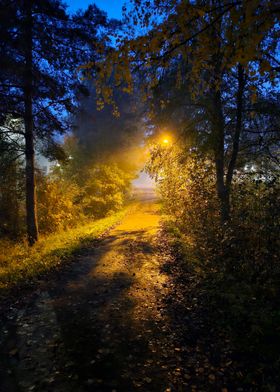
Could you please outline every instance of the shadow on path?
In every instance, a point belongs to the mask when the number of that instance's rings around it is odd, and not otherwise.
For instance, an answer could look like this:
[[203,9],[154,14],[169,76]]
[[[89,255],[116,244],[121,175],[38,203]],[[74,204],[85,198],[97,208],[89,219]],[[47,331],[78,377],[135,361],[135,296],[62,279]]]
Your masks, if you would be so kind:
[[72,263],[64,268],[53,281],[43,281],[40,288],[26,304],[25,309],[18,313],[14,322],[14,335],[16,335],[16,353],[12,367],[12,374],[16,380],[15,387],[9,386],[5,392],[22,391],[52,391],[59,392],[100,391],[118,391],[126,392],[135,391],[156,392],[174,390],[169,382],[171,373],[178,371],[178,354],[172,344],[172,332],[162,310],[162,300],[167,289],[166,276],[160,269],[161,257],[158,252],[156,235],[159,227],[159,218],[158,209],[155,203],[146,202],[142,204],[93,249],[80,256]]

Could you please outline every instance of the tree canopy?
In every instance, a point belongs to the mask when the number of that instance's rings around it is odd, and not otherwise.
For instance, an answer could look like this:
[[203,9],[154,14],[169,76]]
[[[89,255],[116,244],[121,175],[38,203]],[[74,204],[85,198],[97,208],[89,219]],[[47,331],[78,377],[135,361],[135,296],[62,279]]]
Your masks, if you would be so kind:
[[[279,97],[277,85],[279,81],[279,59],[277,53],[279,46],[278,36],[279,32],[278,14],[279,10],[273,1],[247,1],[238,2],[198,1],[193,2],[177,1],[135,1],[132,8],[125,13],[129,31],[126,35],[119,35],[116,40],[118,46],[109,53],[110,60],[99,67],[97,90],[101,107],[105,102],[114,104],[113,90],[108,82],[113,78],[123,91],[131,92],[133,88],[133,72],[141,70],[142,80],[141,88],[144,99],[152,102],[158,95],[161,99],[148,107],[153,117],[155,107],[158,112],[159,104],[163,111],[171,107],[182,107],[181,113],[183,117],[190,113],[189,108],[203,118],[201,122],[197,121],[195,127],[199,132],[196,141],[205,141],[215,161],[216,171],[216,186],[220,204],[222,222],[227,222],[230,214],[230,189],[239,154],[241,139],[253,139],[245,133],[253,125],[255,130],[257,120],[253,120],[257,113],[259,121],[262,115],[258,112],[257,100],[265,100],[276,107]],[[158,92],[166,82],[168,77],[181,94],[172,88],[160,96]],[[266,129],[266,140],[271,138],[270,130]],[[183,121],[185,128],[189,121]],[[92,62],[87,67],[91,68]],[[273,121],[278,121],[276,116]]]

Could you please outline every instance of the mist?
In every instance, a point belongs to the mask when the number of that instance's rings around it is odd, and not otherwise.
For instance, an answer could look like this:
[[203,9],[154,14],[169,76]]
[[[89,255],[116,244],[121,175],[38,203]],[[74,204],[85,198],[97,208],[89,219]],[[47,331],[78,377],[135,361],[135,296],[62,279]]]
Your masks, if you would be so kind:
[[119,117],[113,114],[112,107],[107,104],[103,110],[98,110],[96,106],[96,99],[93,87],[90,87],[89,96],[81,98],[78,112],[74,121],[73,134],[76,138],[79,146],[83,152],[84,156],[84,162],[89,165],[98,163],[107,164],[115,164],[123,170],[135,175],[142,169],[145,163],[145,148],[143,143],[145,136],[145,124],[143,118],[143,105],[136,94],[130,95],[117,91],[115,101],[119,111]]

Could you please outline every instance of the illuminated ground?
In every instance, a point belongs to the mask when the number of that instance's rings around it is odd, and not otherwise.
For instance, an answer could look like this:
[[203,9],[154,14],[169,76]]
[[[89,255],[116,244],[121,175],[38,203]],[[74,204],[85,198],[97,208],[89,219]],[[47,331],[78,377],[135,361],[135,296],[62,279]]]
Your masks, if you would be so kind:
[[186,267],[185,261],[172,256],[166,235],[161,229],[159,208],[152,191],[136,192],[141,199],[119,225],[81,250],[72,261],[68,261],[59,271],[50,273],[31,289],[10,300],[9,309],[1,310],[3,314],[0,332],[0,392],[7,392],[138,392],[211,392],[248,391],[237,386],[243,376],[226,335],[215,329],[211,320],[211,310],[205,301],[205,291],[194,273]]
[[[167,276],[159,269],[164,256],[158,252],[157,239],[160,217],[157,203],[147,195],[120,224],[108,233],[97,246],[85,250],[51,282],[47,281],[43,282],[38,290],[26,300],[22,310],[15,310],[11,317],[14,321],[9,327],[11,338],[6,354],[10,363],[5,382],[6,391],[17,391],[20,386],[23,391],[142,391],[168,391],[169,353],[174,353],[173,364],[178,353],[173,345],[167,320],[162,311],[162,299],[167,289]],[[176,365],[172,364],[172,372]]]

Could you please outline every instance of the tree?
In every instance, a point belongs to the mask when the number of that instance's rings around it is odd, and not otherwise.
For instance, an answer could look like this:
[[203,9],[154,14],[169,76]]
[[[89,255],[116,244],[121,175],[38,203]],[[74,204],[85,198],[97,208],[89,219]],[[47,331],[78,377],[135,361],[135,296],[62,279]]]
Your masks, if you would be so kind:
[[[114,93],[107,82],[113,78],[124,91],[133,91],[133,70],[141,70],[143,82],[142,90],[147,100],[152,98],[155,90],[170,69],[175,70],[176,79],[174,84],[185,88],[185,94],[190,98],[187,103],[188,107],[196,106],[197,112],[202,112],[205,117],[205,135],[200,134],[207,144],[216,168],[216,189],[220,204],[221,223],[228,222],[230,215],[230,197],[232,180],[237,163],[241,139],[244,133],[248,110],[253,112],[252,107],[257,98],[258,93],[265,91],[265,87],[275,91],[279,64],[277,57],[277,34],[279,23],[277,18],[279,11],[273,0],[252,0],[227,2],[213,1],[196,1],[192,2],[163,0],[157,1],[142,1],[136,0],[131,11],[127,12],[127,20],[130,30],[130,34],[119,36],[117,49],[111,52],[107,61],[108,66],[100,66],[98,86],[99,100],[103,102],[112,103]],[[168,99],[162,105],[170,104]]]
[[[80,218],[90,219],[103,217],[122,208],[130,195],[131,182],[135,176],[135,167],[131,164],[123,164],[125,159],[120,161],[112,156],[108,160],[108,150],[104,149],[102,154],[102,147],[97,156],[89,154],[89,151],[83,143],[84,140],[80,140],[72,136],[66,136],[64,143],[64,148],[68,156],[68,161],[63,162],[54,168],[51,174],[47,180],[47,185],[52,193],[51,197],[46,193],[45,184],[42,188],[43,193],[45,215],[43,221],[48,222],[55,218],[51,209],[60,217],[61,223],[66,224],[65,214],[61,213],[60,208],[52,207],[53,202],[55,198],[59,198],[59,190],[66,194],[62,198],[62,202],[54,202],[60,205],[68,199],[68,204],[72,204],[70,218],[78,209],[81,213]],[[102,145],[103,136],[101,132],[99,136],[99,146]],[[96,136],[94,140],[98,142],[98,138]],[[109,136],[105,132],[105,138]],[[112,154],[112,147],[109,152]],[[68,208],[63,208],[66,212]],[[54,226],[53,222],[50,226]],[[68,189],[67,191],[61,190]]]
[[69,122],[66,114],[74,110],[75,104],[75,95],[78,90],[83,90],[81,82],[78,77],[78,66],[91,58],[97,55],[98,38],[97,38],[99,26],[108,27],[106,15],[94,6],[89,6],[85,12],[79,12],[71,17],[66,13],[65,6],[60,0],[50,0],[44,1],[22,0],[15,1],[3,0],[0,6],[2,40],[0,46],[1,53],[0,68],[1,73],[0,80],[1,118],[2,123],[7,115],[23,120],[24,124],[23,134],[25,141],[25,148],[26,210],[26,220],[28,239],[30,246],[38,240],[38,231],[36,205],[36,193],[34,167],[35,143],[41,140],[50,154],[55,152],[55,136],[69,129]]

